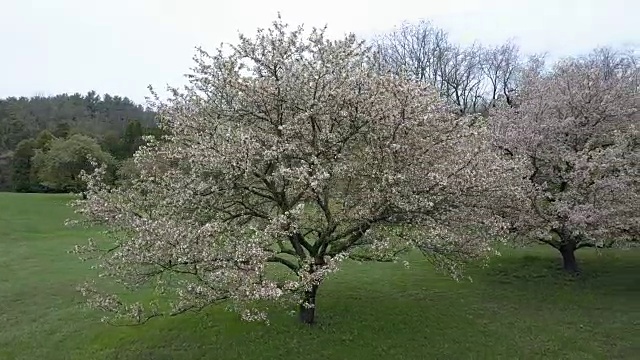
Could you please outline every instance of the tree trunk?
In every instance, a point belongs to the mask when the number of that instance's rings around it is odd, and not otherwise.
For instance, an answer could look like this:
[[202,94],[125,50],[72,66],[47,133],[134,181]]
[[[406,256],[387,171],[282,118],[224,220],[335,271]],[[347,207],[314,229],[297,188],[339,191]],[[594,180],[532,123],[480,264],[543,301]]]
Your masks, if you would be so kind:
[[299,319],[301,323],[312,325],[315,321],[315,309],[316,297],[318,285],[313,285],[310,291],[305,291],[304,296],[304,302],[300,304],[299,313]]
[[576,246],[572,243],[567,243],[560,246],[559,250],[562,256],[563,262],[563,266],[564,270],[570,273],[575,274],[579,272],[579,271],[575,255]]

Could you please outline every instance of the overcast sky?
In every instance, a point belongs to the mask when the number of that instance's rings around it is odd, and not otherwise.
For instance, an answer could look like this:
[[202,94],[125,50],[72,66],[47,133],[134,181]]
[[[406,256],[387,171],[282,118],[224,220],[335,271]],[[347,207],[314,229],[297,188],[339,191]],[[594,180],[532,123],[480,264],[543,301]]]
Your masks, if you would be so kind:
[[403,0],[377,1],[345,0],[296,1],[276,0],[18,0],[0,0],[0,97],[42,94],[49,95],[65,92],[86,92],[93,89],[100,93],[128,96],[138,102],[143,102],[149,84],[162,88],[167,84],[182,84],[182,74],[189,71],[195,46],[213,49],[221,42],[235,41],[238,30],[251,35],[257,27],[267,27],[279,10],[287,23],[322,26],[327,23],[329,33],[337,36],[349,31],[365,36],[391,28],[404,20],[430,19],[438,26],[449,31],[454,40],[464,43],[478,40],[486,44],[496,44],[513,37],[527,53],[548,51],[554,57],[582,53],[596,46],[609,45],[618,46],[640,42],[639,14],[640,0]]

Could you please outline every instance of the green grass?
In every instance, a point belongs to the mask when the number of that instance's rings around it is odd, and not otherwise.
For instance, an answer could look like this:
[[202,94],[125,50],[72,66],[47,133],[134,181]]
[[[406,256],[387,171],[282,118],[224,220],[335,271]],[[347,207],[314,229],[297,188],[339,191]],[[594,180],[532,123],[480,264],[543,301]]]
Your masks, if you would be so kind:
[[67,252],[73,245],[84,241],[90,235],[86,230],[64,228],[63,222],[72,212],[65,205],[69,197],[56,195],[0,194],[0,359],[431,359],[638,359],[640,355],[640,253],[633,251],[580,252],[578,256],[585,273],[577,278],[565,277],[559,270],[558,255],[544,248],[511,251],[493,260],[490,268],[470,270],[474,282],[456,282],[433,271],[429,264],[418,258],[412,260],[410,270],[398,264],[350,264],[320,287],[318,304],[318,324],[312,328],[299,325],[286,310],[274,310],[270,326],[241,322],[235,314],[214,308],[203,313],[153,320],[140,327],[113,327],[99,322],[100,314],[85,309],[75,287],[91,274],[86,265]]

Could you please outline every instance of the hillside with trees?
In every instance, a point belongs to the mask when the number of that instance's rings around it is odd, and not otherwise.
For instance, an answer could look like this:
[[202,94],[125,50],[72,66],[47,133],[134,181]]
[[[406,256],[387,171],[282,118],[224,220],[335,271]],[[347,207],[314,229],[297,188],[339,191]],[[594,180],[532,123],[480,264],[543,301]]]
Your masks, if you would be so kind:
[[[67,191],[71,189],[58,181],[51,182],[52,177],[57,179],[61,172],[83,169],[88,169],[88,165],[78,166],[79,157],[85,158],[82,162],[88,163],[86,158],[88,154],[99,159],[113,158],[114,168],[119,161],[129,158],[141,143],[143,135],[157,133],[153,111],[135,103],[128,98],[108,94],[100,95],[93,90],[84,95],[77,94],[64,94],[47,97],[41,96],[0,99],[0,191],[38,192],[43,191]],[[49,161],[54,159],[67,165],[75,161],[74,167],[66,168],[52,167]],[[56,150],[48,155],[50,149]]]

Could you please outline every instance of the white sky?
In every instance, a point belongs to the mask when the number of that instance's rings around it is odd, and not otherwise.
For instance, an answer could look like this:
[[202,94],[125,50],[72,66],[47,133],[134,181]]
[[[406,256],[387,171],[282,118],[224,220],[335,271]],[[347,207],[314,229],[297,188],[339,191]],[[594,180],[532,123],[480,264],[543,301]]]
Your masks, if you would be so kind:
[[256,28],[268,26],[280,10],[285,21],[293,25],[303,23],[309,26],[329,24],[329,33],[339,35],[350,31],[363,36],[391,28],[404,20],[430,19],[438,26],[449,31],[453,39],[465,43],[477,40],[487,44],[499,43],[513,37],[525,52],[548,52],[555,57],[585,52],[596,46],[635,44],[640,43],[640,0],[407,0],[373,1],[324,0],[311,2],[300,0],[228,0],[224,1],[206,0],[0,0],[0,97],[42,94],[49,95],[65,92],[85,92],[94,89],[99,93],[127,96],[140,103],[148,93],[146,87],[151,84],[158,88],[182,83],[182,75],[190,69],[195,45],[212,50],[222,41],[234,41],[238,30],[251,36]]

